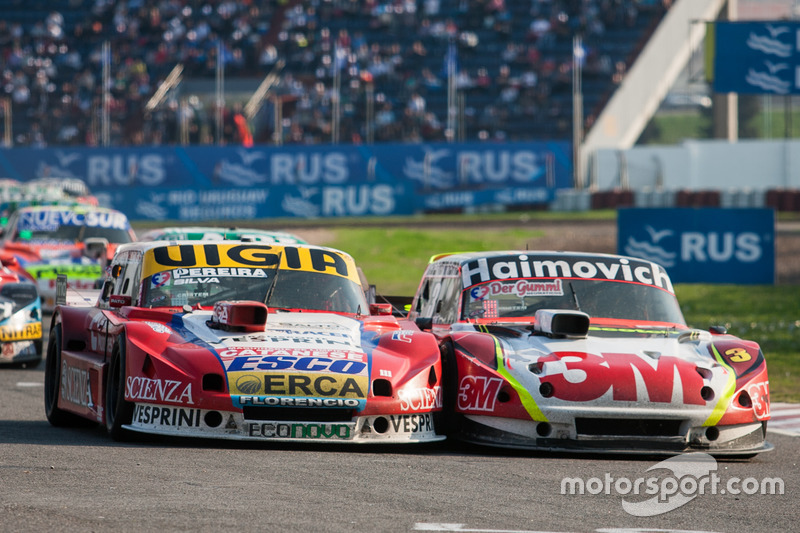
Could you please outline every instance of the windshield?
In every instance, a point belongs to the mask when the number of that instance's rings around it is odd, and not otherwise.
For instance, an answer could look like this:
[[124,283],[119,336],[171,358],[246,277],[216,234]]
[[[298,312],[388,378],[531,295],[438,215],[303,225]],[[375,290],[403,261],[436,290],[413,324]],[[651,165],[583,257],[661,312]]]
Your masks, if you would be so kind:
[[2,309],[2,319],[7,318],[20,309],[33,303],[37,300],[38,296],[37,288],[33,283],[8,283],[0,287],[0,309]]
[[110,243],[118,244],[131,242],[130,224],[127,218],[123,213],[111,210],[79,210],[75,211],[66,209],[40,210],[34,208],[15,212],[15,219],[8,224],[13,228],[12,239],[16,242],[23,242],[30,241],[40,243],[54,242],[61,243],[75,243],[83,241],[89,238],[105,238]]
[[128,232],[124,230],[115,228],[85,226],[73,225],[63,225],[55,228],[45,230],[41,229],[23,229],[19,231],[16,240],[24,242],[27,241],[54,241],[75,243],[83,241],[88,238],[103,238],[107,239],[109,243],[124,243],[131,242],[131,238]]
[[533,317],[538,309],[567,309],[583,311],[592,317],[652,321],[685,324],[677,299],[668,291],[649,285],[621,281],[574,279],[525,279],[494,280],[472,286],[463,292],[462,319],[513,317]]
[[[145,279],[143,284],[142,305],[146,307],[199,305],[208,307],[221,300],[248,300],[264,302],[273,308],[330,311],[355,314],[367,312],[367,305],[361,286],[346,278],[333,275],[302,271],[266,269],[267,277],[197,276],[184,279],[176,278],[173,271],[159,272]],[[273,289],[267,302],[267,296],[273,283]]]

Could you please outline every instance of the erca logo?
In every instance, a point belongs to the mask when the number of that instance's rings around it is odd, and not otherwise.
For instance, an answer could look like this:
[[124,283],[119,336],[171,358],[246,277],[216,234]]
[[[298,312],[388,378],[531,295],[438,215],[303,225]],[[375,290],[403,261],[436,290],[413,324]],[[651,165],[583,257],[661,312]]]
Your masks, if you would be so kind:
[[758,261],[763,256],[761,238],[756,232],[707,232],[689,231],[677,234],[671,229],[657,229],[647,224],[644,228],[647,236],[640,240],[633,236],[629,236],[624,248],[626,254],[655,262],[667,268],[674,266],[679,256],[681,262],[694,262],[705,263],[709,262],[722,263],[734,260],[745,263]]

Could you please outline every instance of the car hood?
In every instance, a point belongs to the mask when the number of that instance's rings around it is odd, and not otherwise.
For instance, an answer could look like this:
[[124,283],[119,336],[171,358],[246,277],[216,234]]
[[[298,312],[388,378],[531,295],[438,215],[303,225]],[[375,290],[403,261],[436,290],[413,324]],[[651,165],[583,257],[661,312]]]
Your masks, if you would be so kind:
[[4,250],[15,255],[20,261],[25,263],[42,261],[63,260],[68,260],[81,254],[82,246],[71,242],[52,241],[34,242],[10,242],[5,244]]
[[282,405],[299,405],[297,398],[333,398],[346,407],[363,407],[369,387],[370,355],[368,346],[362,347],[362,322],[351,318],[330,313],[271,313],[263,331],[251,332],[232,332],[207,326],[209,313],[192,313],[182,316],[184,338],[193,344],[205,347],[215,354],[223,368],[234,404],[245,405],[258,395],[286,399]]
[[[81,243],[76,243],[65,241],[39,241],[35,242],[22,242],[6,243],[4,251],[13,254],[24,266],[72,263],[85,264],[96,264],[100,262],[96,259],[89,258],[84,255],[85,245]],[[118,243],[109,243],[106,252],[107,259],[112,259]]]
[[[529,328],[482,327],[482,331],[490,333],[494,343],[494,361],[489,361],[523,398],[530,399],[531,405],[544,406],[551,414],[561,409],[572,411],[606,409],[631,413],[639,409],[649,413],[658,408],[665,414],[672,412],[678,416],[694,410],[709,416],[715,407],[725,405],[735,391],[736,377],[731,367],[716,360],[713,355],[712,337],[708,332],[684,329],[621,327],[592,327],[585,338],[556,338],[533,334]],[[479,349],[477,336],[486,334],[477,332],[471,341],[469,333],[457,339],[462,352],[478,353]]]

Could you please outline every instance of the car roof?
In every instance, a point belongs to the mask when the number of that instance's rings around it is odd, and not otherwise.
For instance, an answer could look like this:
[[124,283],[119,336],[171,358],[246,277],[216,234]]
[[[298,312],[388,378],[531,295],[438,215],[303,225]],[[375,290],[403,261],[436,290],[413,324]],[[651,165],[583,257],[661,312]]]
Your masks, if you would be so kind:
[[[540,278],[569,277],[576,275],[580,278],[613,281],[634,281],[634,279],[663,288],[674,294],[674,288],[665,268],[660,264],[646,259],[622,255],[591,252],[523,250],[505,250],[501,251],[463,252],[451,254],[441,254],[432,257],[426,271],[430,275],[452,276],[457,271],[471,280],[470,285],[509,277],[508,272],[519,272],[522,278],[536,277]],[[646,271],[653,273],[646,276],[637,273],[640,267],[646,265]],[[550,275],[535,274],[536,271],[546,272]]]
[[[291,233],[280,230],[217,226],[168,226],[170,227],[157,228],[144,231],[140,237],[141,240],[152,239],[166,240],[165,236],[175,235],[198,234],[215,233],[239,235],[246,234],[257,236],[269,237],[276,242],[281,240],[290,241],[293,243],[302,243],[306,241]],[[233,238],[235,241],[238,237]]]
[[[458,252],[436,254],[430,258],[429,263],[444,262],[456,263],[460,265],[479,259],[485,259],[512,256],[526,256],[530,258],[554,259],[565,258],[575,258],[579,257],[584,258],[609,259],[616,260],[620,258],[626,258],[627,256],[613,254],[593,252],[567,251],[541,250],[496,250],[494,251]],[[650,262],[646,260],[639,258],[630,258],[639,261]]]
[[[167,240],[163,241],[140,241],[122,244],[117,247],[114,261],[123,253],[137,251],[143,254],[145,266],[149,263],[148,257],[152,258],[155,254],[154,250],[170,247],[185,246],[196,249],[202,248],[205,257],[210,246],[257,248],[273,255],[283,256],[282,265],[288,262],[294,263],[286,269],[291,270],[313,270],[314,272],[340,276],[360,284],[359,270],[353,258],[347,253],[338,249],[309,244],[294,244],[266,243],[241,240]],[[345,268],[344,272],[327,262],[326,254],[333,254],[339,256]],[[288,249],[293,249],[297,251],[308,250],[303,253],[293,253],[290,260],[284,251]],[[175,264],[171,263],[167,269],[175,268]],[[203,266],[202,261],[198,261],[196,266]],[[241,262],[237,259],[232,258],[236,262]],[[331,268],[335,272],[328,272]]]
[[66,210],[78,212],[93,212],[116,213],[125,214],[121,211],[111,208],[76,202],[74,203],[64,203],[52,205],[22,206],[16,211],[19,212],[58,211],[66,211]]
[[266,229],[248,228],[234,226],[197,225],[193,226],[169,226],[150,230],[166,233],[173,233],[196,232],[207,231],[220,232],[224,231],[235,232],[242,232],[244,231],[256,233],[284,233],[283,231]]
[[117,254],[124,251],[137,250],[144,252],[156,248],[180,245],[198,246],[219,245],[229,245],[239,243],[248,246],[266,246],[279,249],[285,247],[290,248],[311,249],[331,251],[346,257],[353,258],[347,253],[339,249],[304,243],[282,243],[254,242],[245,240],[229,239],[219,240],[167,240],[139,241],[121,244],[117,249]]

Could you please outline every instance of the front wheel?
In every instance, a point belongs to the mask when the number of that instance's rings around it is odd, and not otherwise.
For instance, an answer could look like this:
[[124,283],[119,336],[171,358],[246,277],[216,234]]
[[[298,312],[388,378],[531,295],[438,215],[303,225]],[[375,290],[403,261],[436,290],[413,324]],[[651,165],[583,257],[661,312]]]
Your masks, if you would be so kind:
[[443,399],[443,407],[444,429],[448,438],[457,438],[462,428],[463,416],[457,412],[457,405],[460,379],[458,373],[458,367],[456,359],[455,348],[451,342],[446,342],[441,345],[441,350],[444,394]]
[[45,414],[51,425],[60,427],[81,425],[85,420],[58,407],[58,400],[61,393],[61,385],[62,355],[61,351],[62,341],[62,334],[61,323],[55,325],[50,334],[45,362],[44,391]]
[[114,440],[123,441],[131,439],[131,432],[123,427],[123,426],[131,423],[133,415],[133,404],[125,400],[124,396],[126,377],[126,341],[125,336],[121,335],[114,347],[107,374],[105,401],[105,423],[107,432]]

